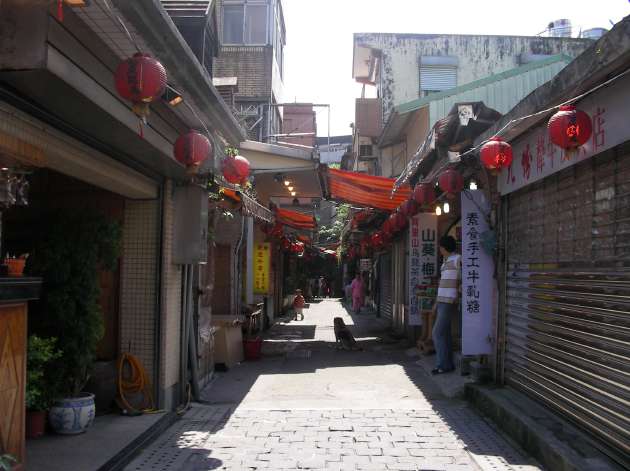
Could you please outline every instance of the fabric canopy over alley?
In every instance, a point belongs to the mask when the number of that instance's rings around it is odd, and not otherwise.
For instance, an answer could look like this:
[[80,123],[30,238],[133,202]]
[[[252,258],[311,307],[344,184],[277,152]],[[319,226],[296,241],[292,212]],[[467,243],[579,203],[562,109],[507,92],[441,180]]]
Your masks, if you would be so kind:
[[411,196],[411,190],[409,185],[403,185],[392,195],[395,179],[368,175],[361,173],[333,169],[323,166],[320,170],[320,175],[323,181],[323,186],[326,190],[327,198],[352,204],[386,210],[394,210]]
[[313,216],[290,210],[280,208],[276,208],[275,214],[277,222],[295,229],[310,230],[314,230],[317,225]]

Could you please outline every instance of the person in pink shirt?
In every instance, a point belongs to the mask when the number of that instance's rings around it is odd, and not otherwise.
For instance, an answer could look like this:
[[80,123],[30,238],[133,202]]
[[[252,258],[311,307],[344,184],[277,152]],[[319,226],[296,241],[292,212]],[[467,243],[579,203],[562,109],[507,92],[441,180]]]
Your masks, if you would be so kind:
[[358,314],[364,302],[364,286],[363,281],[359,272],[358,271],[355,277],[351,284],[352,295],[353,303],[353,311]]

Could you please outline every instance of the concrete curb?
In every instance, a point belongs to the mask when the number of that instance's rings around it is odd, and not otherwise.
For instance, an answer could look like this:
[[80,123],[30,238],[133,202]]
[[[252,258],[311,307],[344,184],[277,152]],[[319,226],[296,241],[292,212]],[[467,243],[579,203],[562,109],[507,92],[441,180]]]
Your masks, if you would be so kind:
[[130,443],[123,449],[103,465],[96,471],[119,471],[124,469],[126,465],[130,463],[141,450],[150,443],[154,441],[157,437],[165,431],[178,419],[178,415],[174,412],[167,412],[161,419]]
[[465,397],[473,406],[496,423],[507,435],[535,458],[547,469],[555,471],[617,471],[622,469],[596,448],[585,434],[555,414],[516,390],[468,383],[465,388]]

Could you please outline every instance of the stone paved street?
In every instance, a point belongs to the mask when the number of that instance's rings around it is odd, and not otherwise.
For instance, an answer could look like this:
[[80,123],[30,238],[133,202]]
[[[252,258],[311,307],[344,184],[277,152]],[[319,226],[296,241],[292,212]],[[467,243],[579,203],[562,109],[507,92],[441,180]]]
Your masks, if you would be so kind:
[[[266,356],[260,362],[246,362],[220,375],[204,392],[205,404],[197,404],[127,467],[127,471],[162,470],[202,471],[206,470],[295,469],[342,470],[539,470],[534,463],[503,439],[496,430],[461,401],[445,398],[428,375],[406,354],[403,344],[388,336],[382,322],[370,315],[349,316],[338,300],[325,300],[306,309],[305,321],[278,324],[270,332],[265,344]],[[341,315],[352,328],[364,350],[350,352],[335,350],[331,319]]]

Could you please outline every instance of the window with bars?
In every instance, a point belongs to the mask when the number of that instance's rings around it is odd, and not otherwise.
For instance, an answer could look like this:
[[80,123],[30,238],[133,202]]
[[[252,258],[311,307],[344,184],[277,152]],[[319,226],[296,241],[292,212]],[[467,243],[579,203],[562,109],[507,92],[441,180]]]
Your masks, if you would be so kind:
[[223,44],[231,44],[264,45],[268,43],[268,6],[266,2],[256,1],[235,1],[225,2],[223,6]]

